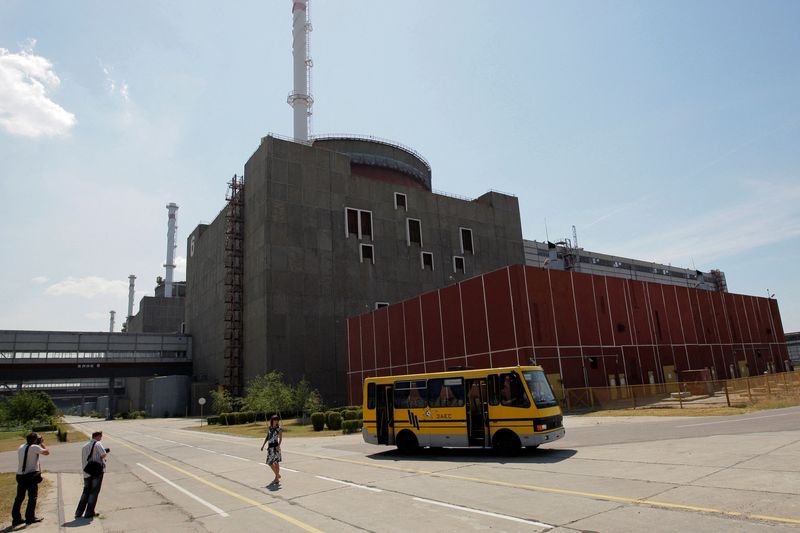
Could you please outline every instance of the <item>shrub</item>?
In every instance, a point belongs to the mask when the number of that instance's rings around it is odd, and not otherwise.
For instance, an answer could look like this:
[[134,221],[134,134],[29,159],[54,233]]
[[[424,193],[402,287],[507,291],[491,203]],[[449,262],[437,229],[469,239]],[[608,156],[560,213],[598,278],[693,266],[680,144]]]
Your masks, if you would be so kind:
[[363,420],[363,410],[360,406],[357,410],[356,408],[356,419],[361,420]]
[[57,428],[52,425],[48,424],[46,425],[37,425],[32,427],[32,431],[37,433],[46,432],[56,431]]
[[57,440],[60,442],[67,442],[68,438],[68,433],[66,430],[59,426],[57,429]]
[[352,409],[348,409],[343,411],[342,412],[342,416],[345,421],[349,421],[357,419],[357,414],[356,410]]
[[364,423],[360,420],[345,420],[342,424],[342,430],[344,434],[356,433],[360,431]]
[[132,419],[143,419],[147,417],[146,411],[142,410],[140,411],[131,411],[129,414],[129,418]]
[[224,412],[219,414],[220,420],[220,425],[232,425],[236,424],[236,413],[228,412]]
[[337,430],[341,429],[342,425],[342,417],[338,412],[333,412],[329,414],[327,421],[328,428],[332,430]]
[[311,414],[311,421],[315,432],[316,431],[321,431],[323,430],[327,420],[326,413],[320,412],[316,412]]
[[206,421],[208,425],[218,425],[220,420],[220,416],[210,416],[206,418]]

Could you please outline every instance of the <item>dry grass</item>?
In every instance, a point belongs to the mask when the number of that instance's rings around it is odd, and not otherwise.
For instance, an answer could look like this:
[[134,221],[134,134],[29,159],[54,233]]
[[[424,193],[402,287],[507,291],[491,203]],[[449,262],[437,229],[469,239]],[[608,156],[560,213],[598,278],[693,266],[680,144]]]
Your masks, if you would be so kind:
[[[11,510],[16,494],[16,473],[0,473],[0,529],[10,525],[11,521]],[[39,486],[39,501],[42,501],[43,497],[47,492],[51,484],[49,480],[45,477],[44,481]],[[23,506],[22,512],[24,513],[25,502]]]
[[642,416],[679,417],[720,416],[738,415],[752,412],[796,406],[800,404],[797,400],[784,399],[786,400],[765,400],[749,406],[725,407],[686,407],[682,409],[678,407],[668,408],[635,408],[608,410],[601,410],[587,413],[577,416],[587,416],[591,417],[604,416]]
[[[25,432],[20,432],[12,431],[10,432],[0,432],[0,452],[11,451],[16,450],[21,444],[25,443]],[[62,426],[68,433],[68,442],[78,442],[82,440],[88,440],[88,437],[81,431],[76,429],[68,424],[62,424]],[[45,445],[49,447],[65,444],[58,441],[55,430],[52,432],[42,432],[40,433],[44,438]]]
[[[254,423],[226,426],[222,425],[213,425],[209,426],[205,425],[201,428],[197,426],[186,428],[193,430],[212,433],[217,433],[259,438],[265,437],[267,428],[267,422],[258,422]],[[301,437],[321,437],[342,435],[341,431],[324,430],[316,433],[311,425],[300,425],[297,419],[287,419],[282,421],[281,425],[284,430],[284,438]]]

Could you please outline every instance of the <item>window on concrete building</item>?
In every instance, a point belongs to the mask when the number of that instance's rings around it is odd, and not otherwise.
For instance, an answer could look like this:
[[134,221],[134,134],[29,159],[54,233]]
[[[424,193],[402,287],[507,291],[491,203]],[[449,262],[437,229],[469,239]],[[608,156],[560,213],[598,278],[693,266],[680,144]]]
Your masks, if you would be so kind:
[[460,231],[461,249],[462,253],[474,253],[472,234],[472,230],[468,228],[461,227]]
[[374,264],[374,249],[373,245],[365,244],[360,244],[360,262],[369,262]]
[[458,256],[453,256],[453,268],[455,273],[464,273],[465,271],[464,257]]
[[372,229],[371,212],[367,211],[359,211],[360,220],[360,224],[361,234],[360,238],[368,237],[372,240]]
[[407,221],[407,241],[408,245],[415,244],[422,245],[421,232],[421,220],[408,218]]
[[388,307],[390,303],[386,302],[375,302],[375,309],[379,309],[381,308]]
[[346,237],[354,236],[360,239],[368,238],[372,241],[372,222],[371,211],[363,210],[352,208],[345,208],[345,229]]
[[434,271],[433,257],[433,253],[429,252],[421,252],[421,264],[423,270],[429,270]]
[[395,205],[395,209],[401,208],[407,211],[407,198],[406,194],[394,192]]
[[346,208],[346,236],[354,235],[357,237],[359,232],[358,215],[358,210],[349,208]]

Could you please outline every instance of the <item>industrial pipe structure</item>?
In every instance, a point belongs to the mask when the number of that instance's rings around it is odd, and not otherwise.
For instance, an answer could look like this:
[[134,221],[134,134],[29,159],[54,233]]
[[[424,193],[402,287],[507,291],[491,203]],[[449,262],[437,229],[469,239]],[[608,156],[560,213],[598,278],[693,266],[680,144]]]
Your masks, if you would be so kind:
[[309,119],[312,113],[313,98],[310,93],[310,69],[313,64],[309,54],[308,33],[313,30],[308,15],[308,0],[292,0],[293,28],[293,68],[294,90],[288,95],[287,102],[293,107],[294,139],[305,142],[309,140]]
[[179,206],[174,203],[169,203],[166,207],[168,211],[167,253],[165,266],[166,271],[164,293],[165,298],[172,297],[173,276],[175,267],[174,260],[174,253],[176,246],[175,240],[177,227],[176,222],[176,216]]
[[110,313],[110,317],[109,332],[112,333],[114,332],[115,322],[115,311],[111,309]]
[[136,276],[132,274],[128,277],[129,281],[128,307],[127,313],[126,324],[126,331],[128,327],[133,314],[134,295],[135,289],[135,282]]

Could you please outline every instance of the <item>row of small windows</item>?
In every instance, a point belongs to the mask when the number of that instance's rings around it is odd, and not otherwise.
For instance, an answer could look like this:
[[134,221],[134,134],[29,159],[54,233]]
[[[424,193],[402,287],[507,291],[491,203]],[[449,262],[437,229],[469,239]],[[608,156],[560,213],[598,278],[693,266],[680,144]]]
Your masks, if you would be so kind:
[[[375,263],[374,245],[361,243],[360,248],[360,261],[363,262]],[[421,270],[435,270],[433,253],[424,251],[420,253]],[[456,273],[465,273],[465,266],[464,257],[460,256],[453,256],[453,271]]]
[[[372,221],[372,215],[371,211],[352,208],[345,208],[345,224],[347,237],[354,236],[359,240],[366,239],[373,240]],[[406,236],[408,245],[416,244],[422,246],[422,236],[421,223],[420,219],[406,218]],[[474,253],[472,232],[471,228],[459,227],[461,253]]]
[[[457,407],[463,407],[466,401],[473,403],[480,402],[481,396],[485,394],[481,392],[477,383],[473,383],[469,391],[465,390],[464,379],[460,378],[440,378],[424,380],[398,381],[394,383],[394,408],[399,409]],[[525,391],[522,381],[515,372],[489,375],[488,386],[488,401],[490,405],[525,408],[530,407],[530,401]],[[375,383],[369,383],[367,393],[369,410],[375,408]]]

